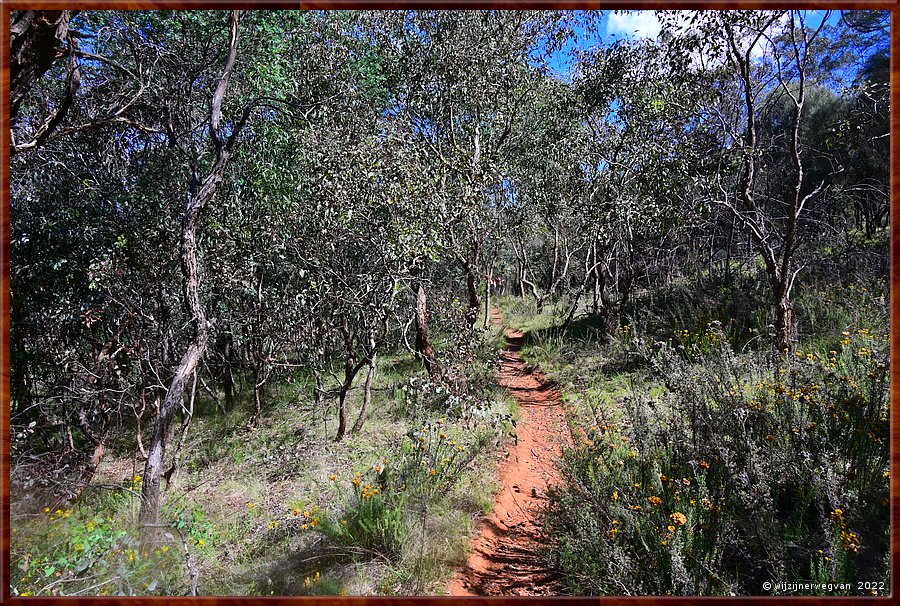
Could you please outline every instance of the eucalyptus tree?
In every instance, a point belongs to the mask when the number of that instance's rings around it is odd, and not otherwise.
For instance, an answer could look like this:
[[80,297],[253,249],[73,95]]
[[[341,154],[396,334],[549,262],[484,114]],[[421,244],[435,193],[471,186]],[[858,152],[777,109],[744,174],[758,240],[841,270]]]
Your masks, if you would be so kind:
[[228,27],[229,37],[223,69],[213,92],[208,121],[208,135],[213,157],[204,159],[209,163],[202,178],[194,166],[181,222],[180,255],[183,295],[192,333],[186,350],[175,368],[164,399],[157,415],[150,441],[143,480],[140,520],[144,541],[151,541],[159,535],[160,486],[166,462],[166,449],[171,436],[171,425],[176,411],[182,407],[184,392],[188,380],[195,372],[198,364],[205,351],[209,334],[208,321],[200,290],[202,271],[200,264],[197,237],[204,211],[216,194],[234,150],[235,143],[250,114],[248,109],[226,130],[222,124],[222,107],[237,57],[238,41],[238,11],[232,11]]
[[[165,461],[174,416],[181,409],[184,392],[204,354],[216,318],[208,313],[201,246],[208,243],[204,227],[207,211],[218,194],[240,140],[253,138],[252,129],[244,130],[256,115],[265,117],[284,110],[307,112],[317,101],[304,90],[305,79],[286,75],[286,64],[273,61],[267,45],[282,44],[304,30],[300,13],[247,14],[244,23],[256,45],[238,62],[238,13],[145,11],[141,12],[86,12],[78,15],[82,29],[91,34],[97,58],[81,64],[81,89],[53,133],[20,155],[13,169],[17,188],[25,184],[37,158],[75,167],[76,192],[96,188],[91,168],[118,167],[119,188],[105,191],[114,228],[104,225],[97,231],[102,250],[85,249],[86,260],[73,269],[73,275],[95,275],[93,292],[74,297],[85,315],[64,321],[124,339],[119,324],[144,331],[128,343],[94,346],[93,360],[81,364],[84,368],[104,369],[108,376],[123,377],[123,361],[105,363],[107,352],[130,352],[128,369],[136,374],[140,398],[130,395],[121,400],[142,401],[147,386],[156,394],[156,416],[146,452],[141,521],[148,539],[159,529],[160,480],[175,470]],[[58,346],[90,351],[91,342],[64,334]],[[50,70],[40,84],[49,89],[59,85],[59,75]],[[15,126],[27,134],[36,121],[23,120]],[[102,142],[97,133],[112,135],[113,144]],[[30,195],[41,200],[44,196],[29,184]],[[135,284],[131,289],[116,289],[116,284]],[[290,63],[300,76],[304,66]],[[57,225],[46,231],[58,237]]]
[[867,238],[872,238],[878,228],[886,226],[889,215],[890,202],[889,189],[890,144],[889,112],[884,110],[889,106],[890,58],[886,47],[876,50],[863,60],[861,69],[852,88],[852,96],[845,121],[830,135],[847,167],[844,188],[851,196],[856,223],[861,226]]
[[[818,46],[830,13],[814,18],[803,11],[775,11],[701,13],[693,17],[696,28],[679,31],[676,19],[667,19],[667,28],[687,55],[701,53],[718,72],[717,101],[700,109],[719,130],[721,158],[714,183],[713,200],[731,213],[740,227],[751,239],[764,265],[774,308],[775,346],[781,350],[790,348],[795,337],[795,321],[791,295],[797,276],[803,268],[796,263],[796,252],[803,242],[803,227],[813,206],[825,195],[841,167],[836,166],[821,178],[812,180],[809,170],[811,149],[803,136],[809,119],[809,93],[824,76],[817,68],[816,52],[828,51],[828,45]],[[760,139],[760,125],[772,99],[777,97],[787,104],[789,115],[784,127],[785,136],[771,139],[768,144],[782,149],[789,160],[789,175],[784,186],[773,190],[765,190],[766,172],[761,163],[764,142]]]
[[582,225],[575,220],[577,211],[587,193],[587,183],[582,167],[587,132],[582,119],[582,104],[571,86],[551,76],[545,76],[533,103],[523,110],[514,144],[514,152],[506,168],[506,180],[501,187],[507,194],[503,208],[509,230],[508,239],[515,255],[519,293],[524,296],[527,288],[540,310],[559,293],[575,273],[576,257],[584,252],[589,244],[584,241]]
[[592,275],[594,294],[592,311],[605,317],[607,329],[612,332],[629,303],[638,279],[648,273],[652,257],[649,253],[669,231],[690,221],[693,214],[692,186],[703,179],[710,140],[706,126],[698,120],[694,106],[698,93],[681,78],[680,67],[669,60],[666,42],[657,40],[637,40],[619,42],[584,53],[579,58],[574,85],[580,100],[587,132],[584,138],[581,165],[587,186],[575,213],[587,240],[589,253],[585,261],[585,280]]
[[[15,399],[39,394],[41,406],[66,403],[62,420],[69,448],[76,447],[68,418],[77,418],[82,435],[94,444],[93,463],[99,459],[110,418],[121,415],[123,405],[137,410],[137,402],[145,403],[145,390],[163,393],[172,351],[172,326],[176,324],[178,245],[171,240],[170,221],[178,204],[167,194],[184,191],[185,179],[177,184],[159,176],[177,173],[180,161],[167,152],[164,109],[175,95],[174,84],[161,73],[172,66],[171,56],[152,41],[152,26],[159,16],[125,12],[81,12],[70,21],[68,35],[91,40],[92,53],[81,51],[70,40],[68,68],[77,55],[80,87],[65,113],[52,99],[64,77],[61,65],[52,66],[24,97],[12,127],[14,140],[21,142],[11,165],[11,205],[19,220],[13,222],[13,253],[21,263],[14,264],[12,310],[16,318],[13,375],[24,377]],[[37,366],[56,358],[62,376],[44,366],[37,385],[25,385]],[[39,126],[48,110],[54,114],[52,131]]]
[[[287,111],[253,128],[261,145],[251,153],[241,178],[239,212],[255,219],[244,221],[250,226],[265,222],[259,233],[243,232],[241,250],[232,251],[228,266],[219,273],[257,288],[242,288],[246,295],[234,320],[251,350],[262,350],[247,357],[267,365],[292,366],[286,355],[296,353],[296,363],[309,362],[317,378],[317,401],[324,405],[322,374],[331,374],[337,385],[338,427],[335,438],[342,439],[348,428],[348,395],[359,372],[367,366],[368,395],[379,351],[396,335],[398,305],[410,294],[412,277],[422,259],[434,253],[431,217],[420,209],[427,194],[429,173],[418,165],[418,152],[408,144],[409,130],[389,115],[388,56],[359,36],[375,14],[315,13],[308,16],[313,24],[293,41],[291,51],[305,57],[317,57],[304,73],[304,103],[313,104],[311,111]],[[361,430],[367,414],[367,396],[352,430]],[[341,372],[333,372],[333,357],[342,361]],[[265,375],[254,371],[257,386]]]
[[541,62],[571,34],[569,19],[563,13],[508,11],[416,11],[405,14],[397,42],[397,69],[405,76],[398,84],[397,113],[414,128],[419,144],[426,148],[439,172],[440,205],[436,208],[435,219],[443,226],[442,241],[447,254],[461,269],[465,280],[470,322],[474,322],[480,307],[480,284],[484,266],[483,251],[490,221],[489,190],[502,180],[503,166],[509,159],[524,108],[535,100],[545,67]]

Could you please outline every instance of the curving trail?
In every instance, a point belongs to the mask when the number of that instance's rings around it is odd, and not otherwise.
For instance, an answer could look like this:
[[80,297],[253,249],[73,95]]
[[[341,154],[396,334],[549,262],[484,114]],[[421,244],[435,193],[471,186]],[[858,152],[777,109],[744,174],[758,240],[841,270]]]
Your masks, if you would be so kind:
[[[560,442],[569,438],[558,388],[541,375],[527,366],[518,353],[524,341],[524,333],[506,328],[507,347],[500,356],[499,384],[507,389],[522,409],[522,417],[516,428],[517,439],[509,444],[499,468],[501,490],[496,497],[492,512],[481,519],[471,545],[472,550],[465,567],[452,577],[448,585],[448,594],[454,596],[538,596],[559,594],[558,580],[553,572],[545,567],[539,554],[541,519],[546,500],[547,486],[556,482],[558,478],[553,462],[560,455]],[[492,321],[501,325],[502,319],[498,310],[492,309]]]

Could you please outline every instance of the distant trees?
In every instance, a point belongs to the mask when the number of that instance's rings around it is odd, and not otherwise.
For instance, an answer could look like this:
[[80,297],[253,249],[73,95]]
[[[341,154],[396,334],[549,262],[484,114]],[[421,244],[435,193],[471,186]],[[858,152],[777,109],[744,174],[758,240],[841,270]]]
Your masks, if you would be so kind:
[[649,277],[658,254],[669,247],[664,241],[673,229],[691,225],[696,203],[693,185],[709,173],[710,138],[707,125],[700,120],[692,107],[702,96],[672,63],[665,44],[648,41],[623,42],[582,55],[575,83],[580,98],[588,131],[583,148],[581,163],[588,188],[576,215],[586,237],[591,259],[584,264],[593,277],[594,294],[591,311],[602,316],[608,332],[615,332],[640,281]]

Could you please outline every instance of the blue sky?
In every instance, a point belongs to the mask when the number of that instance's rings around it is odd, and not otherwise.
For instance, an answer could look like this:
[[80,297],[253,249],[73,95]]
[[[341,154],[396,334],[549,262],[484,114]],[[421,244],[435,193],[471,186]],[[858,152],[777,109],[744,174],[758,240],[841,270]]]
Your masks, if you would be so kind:
[[[643,11],[603,11],[597,28],[592,32],[587,32],[579,26],[575,28],[576,38],[568,42],[564,48],[549,59],[551,68],[564,78],[567,74],[570,60],[569,54],[574,50],[584,49],[621,39],[646,37],[655,38],[660,30],[660,23],[653,10]],[[806,15],[805,19],[808,26],[817,27],[825,16],[826,11],[805,11]],[[828,19],[830,25],[836,25],[840,18],[840,11],[832,11]]]

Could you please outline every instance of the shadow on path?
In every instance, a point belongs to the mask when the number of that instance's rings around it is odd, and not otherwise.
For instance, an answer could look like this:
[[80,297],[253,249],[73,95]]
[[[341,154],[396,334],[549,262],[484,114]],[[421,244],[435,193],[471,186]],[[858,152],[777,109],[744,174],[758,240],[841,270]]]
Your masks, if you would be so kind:
[[[506,347],[501,354],[498,381],[511,395],[522,409],[522,417],[517,426],[515,443],[511,444],[499,469],[501,490],[497,495],[491,513],[480,520],[475,535],[470,544],[472,551],[464,568],[452,577],[448,585],[448,594],[456,596],[529,596],[560,595],[560,580],[545,564],[539,553],[540,532],[548,485],[559,481],[553,461],[559,457],[561,443],[568,435],[558,387],[524,362],[519,353],[525,340],[523,332],[506,328]],[[491,316],[495,325],[503,324],[498,310],[494,309]]]

